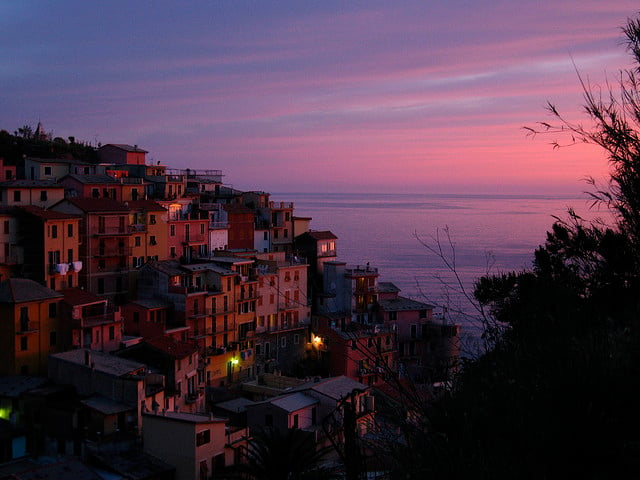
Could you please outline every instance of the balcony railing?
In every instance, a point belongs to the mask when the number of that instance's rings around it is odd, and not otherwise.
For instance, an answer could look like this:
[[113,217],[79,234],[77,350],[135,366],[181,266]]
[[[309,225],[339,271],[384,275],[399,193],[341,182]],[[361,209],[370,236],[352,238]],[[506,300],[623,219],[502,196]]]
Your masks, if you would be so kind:
[[96,236],[125,236],[130,234],[128,228],[116,226],[105,226],[103,227],[95,227],[90,230],[90,234]]
[[124,246],[118,246],[116,247],[111,247],[99,248],[93,251],[92,254],[99,257],[111,257],[130,256],[132,253],[132,247]]
[[201,233],[193,234],[195,233],[191,233],[189,234],[184,236],[183,244],[184,243],[205,243],[206,239],[205,234],[199,234]]
[[109,312],[97,315],[85,316],[81,318],[72,320],[72,326],[75,328],[85,328],[98,326],[117,322],[121,320],[119,315],[116,316],[116,311]]

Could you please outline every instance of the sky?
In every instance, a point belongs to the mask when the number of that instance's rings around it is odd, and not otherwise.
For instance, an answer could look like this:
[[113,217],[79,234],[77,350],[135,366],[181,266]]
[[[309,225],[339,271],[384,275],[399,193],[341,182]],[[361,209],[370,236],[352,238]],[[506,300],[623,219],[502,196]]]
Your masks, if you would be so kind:
[[96,2],[91,1],[0,1],[0,128],[12,132],[25,125],[41,124],[56,137],[74,136],[91,144],[124,143],[147,149],[147,160],[173,168],[222,169],[225,182],[239,189],[281,192],[570,193],[588,190],[583,177],[607,178],[607,159],[598,148],[583,145],[553,150],[550,136],[528,137],[523,127],[550,120],[544,106],[552,101],[569,120],[585,120],[579,75],[596,88],[616,79],[618,70],[630,67],[631,57],[624,47],[621,27],[640,10],[636,0],[546,0],[316,1],[218,0],[181,2],[150,0]]

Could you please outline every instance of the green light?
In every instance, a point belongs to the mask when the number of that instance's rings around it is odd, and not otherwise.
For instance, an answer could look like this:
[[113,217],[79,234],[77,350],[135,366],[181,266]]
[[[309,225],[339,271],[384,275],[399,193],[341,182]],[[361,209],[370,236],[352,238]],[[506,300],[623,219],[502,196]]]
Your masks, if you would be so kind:
[[0,408],[0,418],[2,419],[9,420],[11,413],[11,409],[9,408]]

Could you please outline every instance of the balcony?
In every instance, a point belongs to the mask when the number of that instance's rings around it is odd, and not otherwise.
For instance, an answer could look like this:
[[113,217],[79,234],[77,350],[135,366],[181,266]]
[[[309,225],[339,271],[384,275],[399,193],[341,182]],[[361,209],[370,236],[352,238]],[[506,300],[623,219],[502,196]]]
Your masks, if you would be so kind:
[[201,234],[199,233],[197,234],[191,233],[189,234],[184,236],[183,244],[202,244],[207,242],[207,238],[206,238],[205,234]]
[[91,253],[97,257],[113,257],[130,256],[132,253],[132,247],[124,246],[116,246],[110,247],[99,248]]
[[78,319],[72,319],[71,323],[73,328],[87,328],[118,322],[120,321],[119,311],[113,310],[102,314],[85,316]]
[[90,230],[90,235],[97,236],[127,236],[131,233],[128,229],[124,227],[114,226],[106,226],[102,227],[95,227]]
[[173,285],[168,285],[168,293],[179,294],[183,294],[187,295],[190,294],[208,292],[206,285],[193,285],[189,286]]

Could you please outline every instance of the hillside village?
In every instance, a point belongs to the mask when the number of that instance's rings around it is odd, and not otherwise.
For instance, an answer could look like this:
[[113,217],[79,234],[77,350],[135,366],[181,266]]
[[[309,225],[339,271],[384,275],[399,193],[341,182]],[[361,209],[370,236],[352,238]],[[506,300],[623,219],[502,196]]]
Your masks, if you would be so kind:
[[[0,154],[0,478],[9,478],[66,478],[209,479],[246,460],[246,452],[255,432],[266,428],[295,429],[307,432],[318,446],[345,444],[345,409],[354,409],[356,437],[376,436],[389,422],[380,422],[383,406],[398,397],[397,385],[420,385],[430,396],[449,379],[458,362],[458,327],[436,318],[432,305],[404,297],[394,283],[379,281],[380,271],[372,265],[347,265],[338,256],[338,238],[332,232],[312,230],[312,218],[297,216],[292,202],[273,202],[266,191],[240,191],[225,183],[222,170],[174,169],[149,160],[147,151],[137,145],[105,144],[96,148],[49,136],[40,125],[32,132],[3,136],[14,145]],[[17,148],[16,141],[29,136],[31,148]]]

